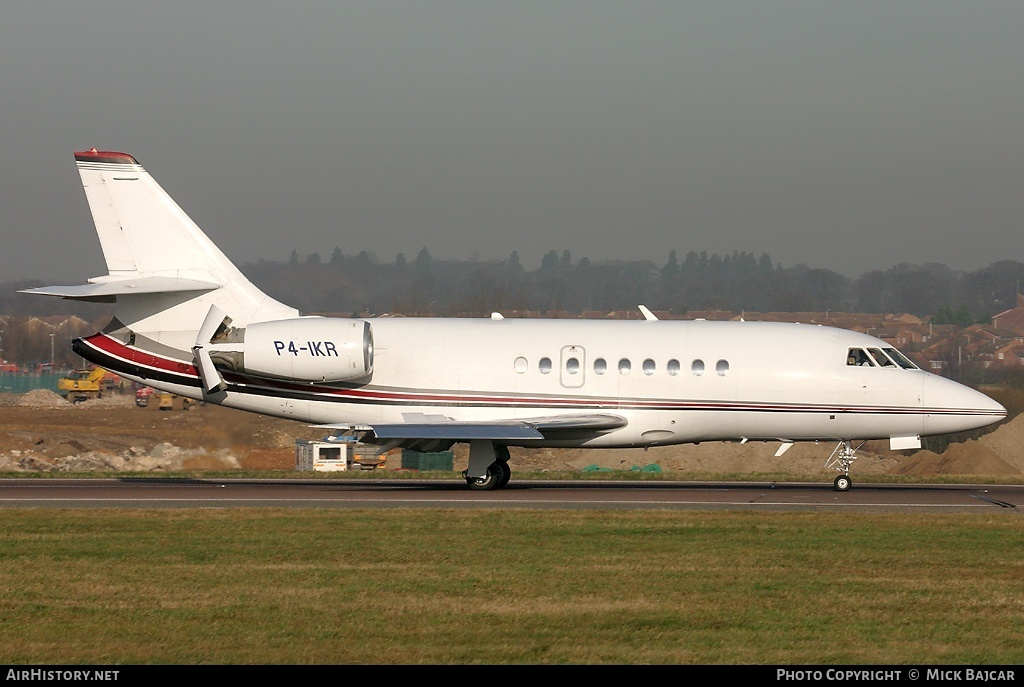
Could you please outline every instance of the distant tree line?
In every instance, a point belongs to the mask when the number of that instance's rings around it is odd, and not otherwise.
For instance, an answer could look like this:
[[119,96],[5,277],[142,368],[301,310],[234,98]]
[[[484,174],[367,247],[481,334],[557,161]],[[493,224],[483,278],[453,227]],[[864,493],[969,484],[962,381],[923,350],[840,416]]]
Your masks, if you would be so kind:
[[[592,261],[585,257],[574,258],[568,250],[546,252],[538,269],[526,270],[516,251],[503,260],[434,260],[425,246],[411,259],[400,253],[389,263],[365,251],[349,255],[336,247],[326,262],[317,252],[302,258],[293,250],[287,260],[250,262],[241,269],[256,285],[275,298],[308,313],[343,315],[394,315],[485,316],[491,312],[530,312],[545,316],[569,316],[616,311],[635,311],[638,304],[684,316],[688,311],[767,312],[837,311],[912,314],[923,317],[933,316],[936,323],[968,324],[988,321],[991,316],[1014,306],[1024,275],[1024,263],[1007,259],[974,271],[956,271],[942,264],[901,264],[851,279],[829,269],[800,265],[785,267],[766,254],[689,252],[682,256],[672,250],[661,265],[651,261]],[[42,329],[25,330],[32,317],[76,316],[96,328],[113,314],[113,306],[21,294],[17,291],[57,282],[33,280],[0,281],[0,355],[23,365],[50,359],[50,336]],[[68,334],[58,333],[56,362],[70,356]]]
[[545,315],[566,315],[636,309],[637,304],[681,314],[697,310],[778,312],[835,311],[912,314],[960,324],[986,321],[993,315],[1016,305],[1016,295],[1024,278],[1024,263],[1008,259],[971,272],[956,271],[942,264],[913,265],[905,262],[886,270],[870,271],[853,280],[828,268],[813,268],[803,264],[785,267],[768,256],[738,251],[725,255],[692,251],[681,257],[672,250],[662,265],[649,261],[592,261],[585,257],[574,259],[569,250],[546,252],[538,269],[526,270],[515,251],[505,260],[434,260],[425,246],[411,261],[399,253],[393,262],[384,262],[366,251],[347,256],[337,247],[326,263],[315,252],[302,261],[294,250],[288,261],[262,261],[245,265],[242,269],[253,282],[280,300],[307,312],[461,316],[485,315],[493,311],[530,311]]
[[[241,269],[260,289],[306,313],[475,316],[497,311],[529,311],[552,316],[636,309],[637,304],[682,315],[697,310],[776,312],[833,311],[911,314],[936,317],[936,322],[965,324],[987,321],[991,316],[1016,305],[1016,297],[1024,280],[1024,263],[1006,259],[974,271],[956,271],[944,265],[901,263],[887,270],[870,271],[853,280],[830,269],[799,265],[785,267],[768,256],[736,251],[724,254],[691,251],[682,256],[672,250],[661,265],[651,261],[591,261],[586,257],[574,258],[568,250],[546,252],[538,269],[527,270],[515,251],[505,260],[434,260],[425,246],[410,260],[401,252],[389,263],[365,251],[348,255],[336,247],[327,261],[315,252],[302,259],[295,250],[287,260],[250,262]],[[111,306],[21,294],[16,291],[50,282],[22,280],[0,283],[0,315],[75,315],[90,322],[112,311]]]

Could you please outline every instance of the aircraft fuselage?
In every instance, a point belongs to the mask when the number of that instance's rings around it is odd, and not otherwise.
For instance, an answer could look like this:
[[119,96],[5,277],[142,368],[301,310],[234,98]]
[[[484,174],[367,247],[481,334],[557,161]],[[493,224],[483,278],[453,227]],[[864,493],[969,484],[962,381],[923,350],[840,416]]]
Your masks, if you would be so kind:
[[[659,445],[719,440],[766,439],[783,441],[873,439],[951,433],[989,424],[1006,415],[1003,407],[972,389],[916,368],[847,365],[849,350],[892,349],[886,342],[860,333],[810,324],[698,321],[641,321],[494,319],[434,319],[389,317],[367,319],[373,332],[373,369],[366,378],[343,382],[307,382],[225,373],[228,389],[220,394],[204,394],[190,351],[181,349],[180,355],[154,354],[101,333],[75,344],[82,356],[138,381],[188,397],[314,424],[365,426],[441,416],[461,423],[608,412],[626,418],[626,425],[610,431],[526,441],[522,445],[610,447]],[[332,358],[343,344],[327,335],[317,340],[263,340],[267,355],[282,358]],[[338,319],[323,322],[349,327],[352,320]]]

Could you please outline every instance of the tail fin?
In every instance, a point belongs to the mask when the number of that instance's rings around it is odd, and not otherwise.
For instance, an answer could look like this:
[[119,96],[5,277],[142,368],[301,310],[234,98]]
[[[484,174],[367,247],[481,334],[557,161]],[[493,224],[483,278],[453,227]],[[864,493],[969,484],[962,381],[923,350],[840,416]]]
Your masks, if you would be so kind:
[[27,292],[96,301],[116,301],[115,320],[132,332],[180,350],[189,350],[214,303],[238,326],[260,321],[296,317],[297,311],[274,300],[253,286],[133,157],[124,153],[92,150],[74,153],[109,274],[90,279],[87,285],[32,289]]

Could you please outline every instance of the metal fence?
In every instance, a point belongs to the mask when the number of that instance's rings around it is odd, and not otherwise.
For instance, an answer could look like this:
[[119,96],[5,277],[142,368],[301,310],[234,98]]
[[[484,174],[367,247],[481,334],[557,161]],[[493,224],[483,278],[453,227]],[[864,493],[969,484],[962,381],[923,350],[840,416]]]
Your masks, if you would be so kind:
[[8,393],[23,394],[36,389],[45,389],[57,392],[59,379],[66,375],[66,373],[55,373],[33,374],[0,372],[0,393]]

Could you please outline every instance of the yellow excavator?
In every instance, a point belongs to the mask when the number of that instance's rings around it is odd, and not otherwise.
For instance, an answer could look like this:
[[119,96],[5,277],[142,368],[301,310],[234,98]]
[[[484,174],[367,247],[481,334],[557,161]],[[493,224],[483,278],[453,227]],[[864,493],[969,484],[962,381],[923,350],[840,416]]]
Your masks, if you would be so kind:
[[102,368],[94,369],[76,370],[71,372],[69,376],[58,380],[58,390],[60,394],[73,403],[102,397],[104,391],[114,390],[118,382],[116,376]]

